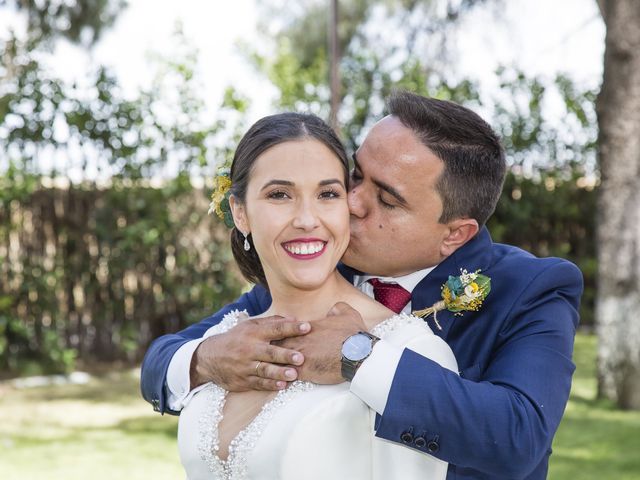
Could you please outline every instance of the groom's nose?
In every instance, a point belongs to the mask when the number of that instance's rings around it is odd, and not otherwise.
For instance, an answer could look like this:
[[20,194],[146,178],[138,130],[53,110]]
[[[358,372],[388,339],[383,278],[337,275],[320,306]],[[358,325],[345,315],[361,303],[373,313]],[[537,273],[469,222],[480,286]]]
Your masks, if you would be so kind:
[[364,195],[363,189],[361,183],[360,185],[353,186],[348,193],[348,204],[349,210],[351,215],[359,218],[363,218],[366,214],[366,206],[364,200]]

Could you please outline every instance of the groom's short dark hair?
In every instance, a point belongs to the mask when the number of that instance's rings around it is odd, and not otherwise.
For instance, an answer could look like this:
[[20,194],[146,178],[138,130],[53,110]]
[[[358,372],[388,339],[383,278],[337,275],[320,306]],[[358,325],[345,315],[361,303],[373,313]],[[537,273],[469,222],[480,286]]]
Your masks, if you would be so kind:
[[444,170],[437,183],[436,187],[443,203],[443,211],[439,221],[445,223],[457,218],[475,218],[482,227],[494,211],[502,189],[506,170],[505,153],[498,136],[484,120],[471,110],[452,102],[421,96],[405,91],[397,91],[389,97],[387,103],[388,113],[396,117],[408,128],[436,155],[444,162]]

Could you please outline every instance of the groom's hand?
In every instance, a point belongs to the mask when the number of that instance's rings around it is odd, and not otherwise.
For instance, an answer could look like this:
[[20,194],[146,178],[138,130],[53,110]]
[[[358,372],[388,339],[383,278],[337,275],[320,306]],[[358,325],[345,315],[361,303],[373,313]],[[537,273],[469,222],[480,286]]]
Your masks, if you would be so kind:
[[311,331],[305,335],[290,338],[277,342],[278,345],[304,353],[304,363],[297,368],[299,379],[321,384],[335,384],[344,382],[341,372],[341,347],[345,339],[358,332],[367,330],[360,314],[348,304],[341,302],[333,306],[327,317],[321,320],[311,322]]
[[280,390],[286,387],[288,382],[295,380],[298,374],[294,367],[303,364],[304,356],[298,351],[271,343],[292,337],[306,334],[310,328],[309,324],[278,316],[250,319],[243,321],[223,334],[211,336],[202,342],[197,348],[192,358],[190,374],[191,389],[210,381],[229,391],[266,390]]

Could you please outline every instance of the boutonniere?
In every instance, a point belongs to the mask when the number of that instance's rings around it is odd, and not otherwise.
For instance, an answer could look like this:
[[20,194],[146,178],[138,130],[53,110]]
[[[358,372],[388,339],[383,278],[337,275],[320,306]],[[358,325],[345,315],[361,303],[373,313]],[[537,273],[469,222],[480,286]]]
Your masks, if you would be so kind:
[[441,288],[441,294],[442,300],[427,308],[422,310],[414,311],[413,314],[424,319],[433,313],[434,321],[438,329],[442,329],[437,320],[436,315],[438,311],[447,310],[453,312],[457,315],[463,315],[463,311],[478,311],[491,289],[491,281],[489,277],[480,274],[480,270],[470,273],[463,269],[460,276],[449,276],[448,280]]

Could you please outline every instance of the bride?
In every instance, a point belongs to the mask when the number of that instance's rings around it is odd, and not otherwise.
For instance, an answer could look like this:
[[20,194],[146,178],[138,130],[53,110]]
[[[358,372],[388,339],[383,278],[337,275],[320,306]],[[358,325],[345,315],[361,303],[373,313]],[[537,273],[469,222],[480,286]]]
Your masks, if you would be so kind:
[[[320,119],[311,115],[285,113],[265,117],[252,126],[239,143],[231,168],[231,197],[213,206],[220,212],[229,206],[233,216],[232,251],[243,274],[248,280],[267,286],[273,299],[271,306],[262,316],[281,315],[312,322],[325,316],[337,302],[347,303],[361,313],[364,331],[430,358],[453,371],[457,371],[456,361],[449,347],[420,319],[406,314],[396,314],[357,289],[341,276],[336,267],[349,242],[349,212],[347,204],[348,162],[344,149],[332,130]],[[446,479],[447,464],[427,454],[374,437],[376,413],[349,391],[349,384],[321,385],[296,380],[279,392],[251,391],[230,393],[211,383],[206,384],[189,399],[179,418],[178,443],[181,460],[189,480],[210,479]],[[221,334],[247,318],[246,311],[228,313],[221,323],[209,329],[205,336]]]

